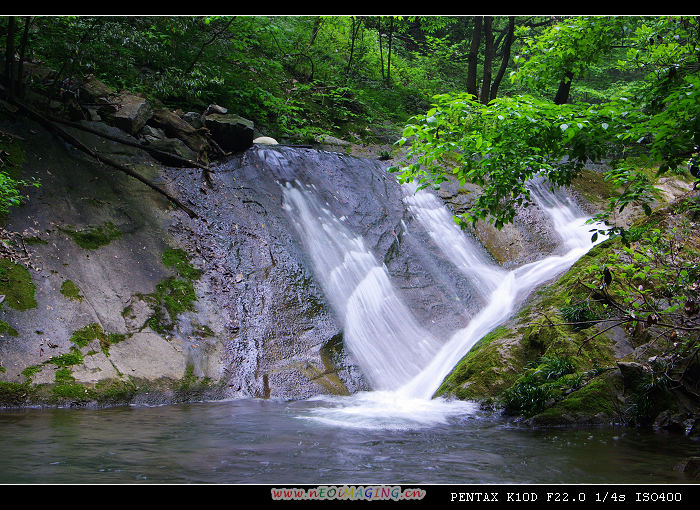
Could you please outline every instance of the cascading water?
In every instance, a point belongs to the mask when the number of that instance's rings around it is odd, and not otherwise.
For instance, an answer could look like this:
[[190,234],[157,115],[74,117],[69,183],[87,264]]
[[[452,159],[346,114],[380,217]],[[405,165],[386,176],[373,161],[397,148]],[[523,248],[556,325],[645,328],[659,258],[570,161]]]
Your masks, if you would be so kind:
[[321,207],[312,188],[289,183],[284,187],[285,208],[290,214],[312,260],[326,295],[339,316],[343,318],[345,345],[355,357],[375,389],[394,389],[408,382],[436,353],[441,344],[429,333],[421,327],[395,292],[385,268],[379,265],[360,237],[355,236],[325,208]]
[[509,318],[523,298],[536,287],[569,267],[592,247],[587,219],[566,196],[554,192],[540,179],[529,182],[532,197],[546,214],[562,241],[559,253],[508,271],[495,264],[476,241],[461,231],[446,208],[434,194],[404,185],[406,207],[447,259],[467,277],[481,294],[484,304],[464,328],[455,332],[447,342],[442,343],[421,327],[393,289],[386,269],[380,266],[359,237],[353,235],[326,209],[320,205],[311,188],[287,183],[284,189],[285,205],[311,257],[317,274],[337,314],[344,319],[344,342],[372,383],[375,391],[358,393],[350,397],[316,397],[327,405],[316,408],[312,418],[326,423],[344,426],[379,428],[399,428],[429,426],[444,422],[452,416],[472,413],[477,408],[474,403],[431,398],[444,378],[479,339]]

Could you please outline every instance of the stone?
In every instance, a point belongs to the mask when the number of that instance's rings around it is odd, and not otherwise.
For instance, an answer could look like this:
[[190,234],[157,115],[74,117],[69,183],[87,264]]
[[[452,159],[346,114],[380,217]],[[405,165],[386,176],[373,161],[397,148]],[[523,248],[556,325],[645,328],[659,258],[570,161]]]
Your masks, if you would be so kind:
[[198,154],[202,153],[210,148],[208,141],[200,129],[195,128],[176,114],[168,110],[162,109],[157,109],[148,123],[163,130],[167,137],[180,139],[191,149]]
[[316,138],[316,141],[319,143],[329,145],[346,146],[350,146],[351,143],[329,135],[321,135]]
[[224,107],[214,104],[210,104],[204,113],[204,116],[214,113],[219,114],[226,114],[228,113],[228,109]]
[[78,89],[80,101],[82,103],[104,103],[108,97],[115,95],[115,92],[105,84],[92,75],[88,75]]
[[130,94],[121,94],[117,100],[117,109],[111,116],[111,120],[114,125],[132,135],[136,135],[153,115],[153,110],[148,102],[144,98]]
[[251,147],[253,143],[254,131],[254,123],[251,121],[234,114],[228,114],[212,113],[205,116],[205,125],[210,132],[212,137],[223,150],[231,152],[241,152]]
[[194,112],[186,112],[180,116],[182,120],[186,121],[189,124],[196,129],[201,129],[204,125],[202,119],[202,115],[198,113]]
[[696,478],[700,477],[700,457],[695,456],[693,457],[689,457],[685,459],[680,463],[674,467],[674,470],[682,472],[691,477]]
[[254,144],[269,145],[278,145],[278,143],[274,138],[263,136],[254,139],[253,142]]
[[618,362],[617,365],[623,377],[625,390],[629,391],[633,391],[637,388],[639,384],[648,373],[648,369],[642,364],[634,362]]

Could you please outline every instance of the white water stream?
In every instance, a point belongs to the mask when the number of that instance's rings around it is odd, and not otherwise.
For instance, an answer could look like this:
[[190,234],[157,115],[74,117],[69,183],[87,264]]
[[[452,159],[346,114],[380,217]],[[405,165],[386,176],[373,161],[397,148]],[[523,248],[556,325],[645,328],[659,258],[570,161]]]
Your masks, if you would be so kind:
[[509,318],[523,298],[539,285],[566,270],[593,246],[588,219],[564,194],[552,192],[542,181],[533,181],[529,185],[533,198],[546,214],[562,241],[559,253],[508,271],[489,260],[481,246],[458,227],[446,207],[434,194],[405,186],[405,203],[409,210],[450,262],[467,276],[481,293],[485,304],[463,329],[457,331],[446,341],[436,338],[419,324],[394,290],[385,267],[379,264],[358,236],[354,235],[319,202],[312,187],[287,184],[284,189],[285,207],[293,220],[327,296],[339,317],[344,317],[344,342],[376,391],[359,393],[350,397],[318,397],[325,405],[315,409],[312,418],[328,424],[364,428],[413,428],[443,423],[452,416],[472,413],[476,408],[475,403],[431,398],[443,380],[470,349],[486,334]]

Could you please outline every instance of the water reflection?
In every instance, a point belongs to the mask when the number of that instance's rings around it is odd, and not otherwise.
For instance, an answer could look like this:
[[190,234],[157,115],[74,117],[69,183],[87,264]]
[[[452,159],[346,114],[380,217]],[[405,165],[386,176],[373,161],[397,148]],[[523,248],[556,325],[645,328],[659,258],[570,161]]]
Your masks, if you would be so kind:
[[681,483],[692,481],[673,469],[683,458],[700,454],[700,444],[685,437],[612,429],[537,431],[512,426],[499,418],[476,411],[452,416],[429,427],[381,428],[348,428],[311,419],[316,408],[328,406],[328,402],[239,400],[149,408],[120,408],[101,410],[72,410],[64,409],[5,411],[0,414],[1,483],[373,483]]

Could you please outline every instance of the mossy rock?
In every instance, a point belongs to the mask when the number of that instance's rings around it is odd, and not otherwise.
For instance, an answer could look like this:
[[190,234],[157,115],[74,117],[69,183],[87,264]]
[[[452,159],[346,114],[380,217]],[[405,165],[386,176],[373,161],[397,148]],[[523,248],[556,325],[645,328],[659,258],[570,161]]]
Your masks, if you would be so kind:
[[618,397],[622,391],[622,381],[619,372],[615,370],[606,372],[594,378],[585,385],[528,420],[529,425],[541,426],[597,425],[601,424],[620,423],[624,420],[624,411],[622,403]]
[[455,368],[445,379],[434,395],[441,396],[453,395],[460,399],[479,399],[493,397],[514,383],[518,376],[518,367],[525,364],[527,358],[531,357],[527,350],[514,340],[512,331],[503,327],[499,327],[481,339],[460,361]]

